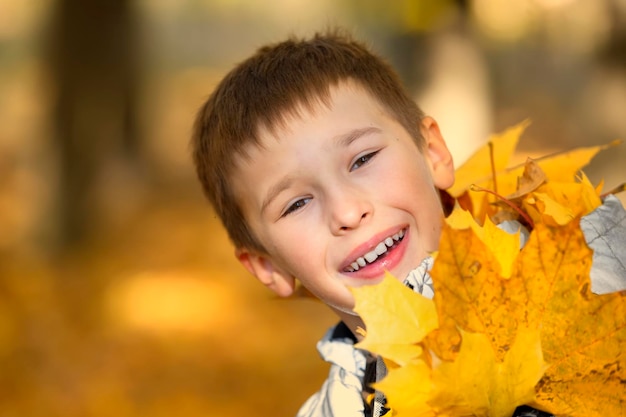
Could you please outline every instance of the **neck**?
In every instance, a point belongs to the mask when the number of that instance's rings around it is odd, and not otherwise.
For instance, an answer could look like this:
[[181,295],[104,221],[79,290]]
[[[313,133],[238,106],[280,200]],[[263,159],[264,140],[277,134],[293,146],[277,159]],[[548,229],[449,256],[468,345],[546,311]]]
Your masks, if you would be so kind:
[[[358,315],[352,314],[333,308],[332,309],[346,325],[357,339],[359,342],[363,340],[362,330],[365,330],[365,325],[362,319]],[[357,330],[361,328],[361,331]]]

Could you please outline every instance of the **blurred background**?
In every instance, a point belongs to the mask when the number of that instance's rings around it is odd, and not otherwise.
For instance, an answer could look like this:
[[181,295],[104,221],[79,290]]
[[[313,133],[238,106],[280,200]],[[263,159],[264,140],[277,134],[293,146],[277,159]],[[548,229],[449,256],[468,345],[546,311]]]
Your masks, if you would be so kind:
[[[328,368],[318,357],[314,344],[336,320],[318,301],[301,298],[278,300],[235,263],[228,239],[200,192],[189,158],[188,141],[195,112],[225,72],[264,43],[282,40],[287,34],[306,35],[334,24],[348,28],[393,63],[421,106],[438,120],[458,165],[490,136],[529,117],[532,121],[518,148],[521,157],[626,139],[626,0],[312,0],[278,0],[271,2],[248,0],[0,0],[0,416],[229,416],[258,415],[291,416],[324,379]],[[626,180],[626,144],[600,154],[585,171],[595,183],[604,178],[607,190]]]

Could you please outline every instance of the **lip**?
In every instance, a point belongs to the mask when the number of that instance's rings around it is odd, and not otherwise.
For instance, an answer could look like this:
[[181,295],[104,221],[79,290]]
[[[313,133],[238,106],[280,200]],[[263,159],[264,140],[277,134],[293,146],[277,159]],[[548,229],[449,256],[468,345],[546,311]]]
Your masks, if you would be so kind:
[[[402,225],[404,226],[391,228],[376,235],[350,252],[342,264],[340,271],[344,274],[352,278],[369,279],[378,278],[384,275],[385,272],[391,270],[398,265],[403,258],[405,252],[410,238],[408,225]],[[344,269],[348,267],[355,259],[370,251],[378,244],[386,238],[402,230],[405,230],[403,239],[395,246],[388,251],[383,258],[365,266],[354,272],[345,272]]]

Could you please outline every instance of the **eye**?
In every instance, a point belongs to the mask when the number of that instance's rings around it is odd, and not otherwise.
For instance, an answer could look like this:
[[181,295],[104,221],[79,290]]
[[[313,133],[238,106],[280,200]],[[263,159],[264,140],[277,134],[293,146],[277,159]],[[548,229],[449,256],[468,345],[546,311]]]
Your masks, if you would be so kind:
[[303,208],[311,199],[309,198],[304,198],[298,200],[293,203],[285,210],[281,216],[282,217],[284,217]]
[[366,154],[357,158],[352,165],[350,171],[352,171],[359,168],[364,165],[368,163],[376,156],[379,151],[377,149],[377,151]]

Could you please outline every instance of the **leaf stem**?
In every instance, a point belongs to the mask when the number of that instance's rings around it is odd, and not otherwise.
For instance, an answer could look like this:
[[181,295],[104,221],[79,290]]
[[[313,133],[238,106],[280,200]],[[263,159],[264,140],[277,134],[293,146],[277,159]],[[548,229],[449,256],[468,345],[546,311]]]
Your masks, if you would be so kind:
[[470,185],[470,190],[477,192],[486,192],[495,196],[514,210],[524,219],[531,229],[534,229],[534,223],[527,213],[521,210],[521,208],[503,196],[494,191],[484,188],[474,184]]
[[603,199],[607,196],[611,194],[616,194],[620,192],[626,191],[626,183],[623,183],[621,184],[607,192],[603,193],[600,197]]
[[492,175],[493,186],[494,192],[496,196],[498,195],[497,180],[496,170],[495,163],[494,149],[493,142],[489,141],[488,143],[490,159],[490,163],[491,167]]

